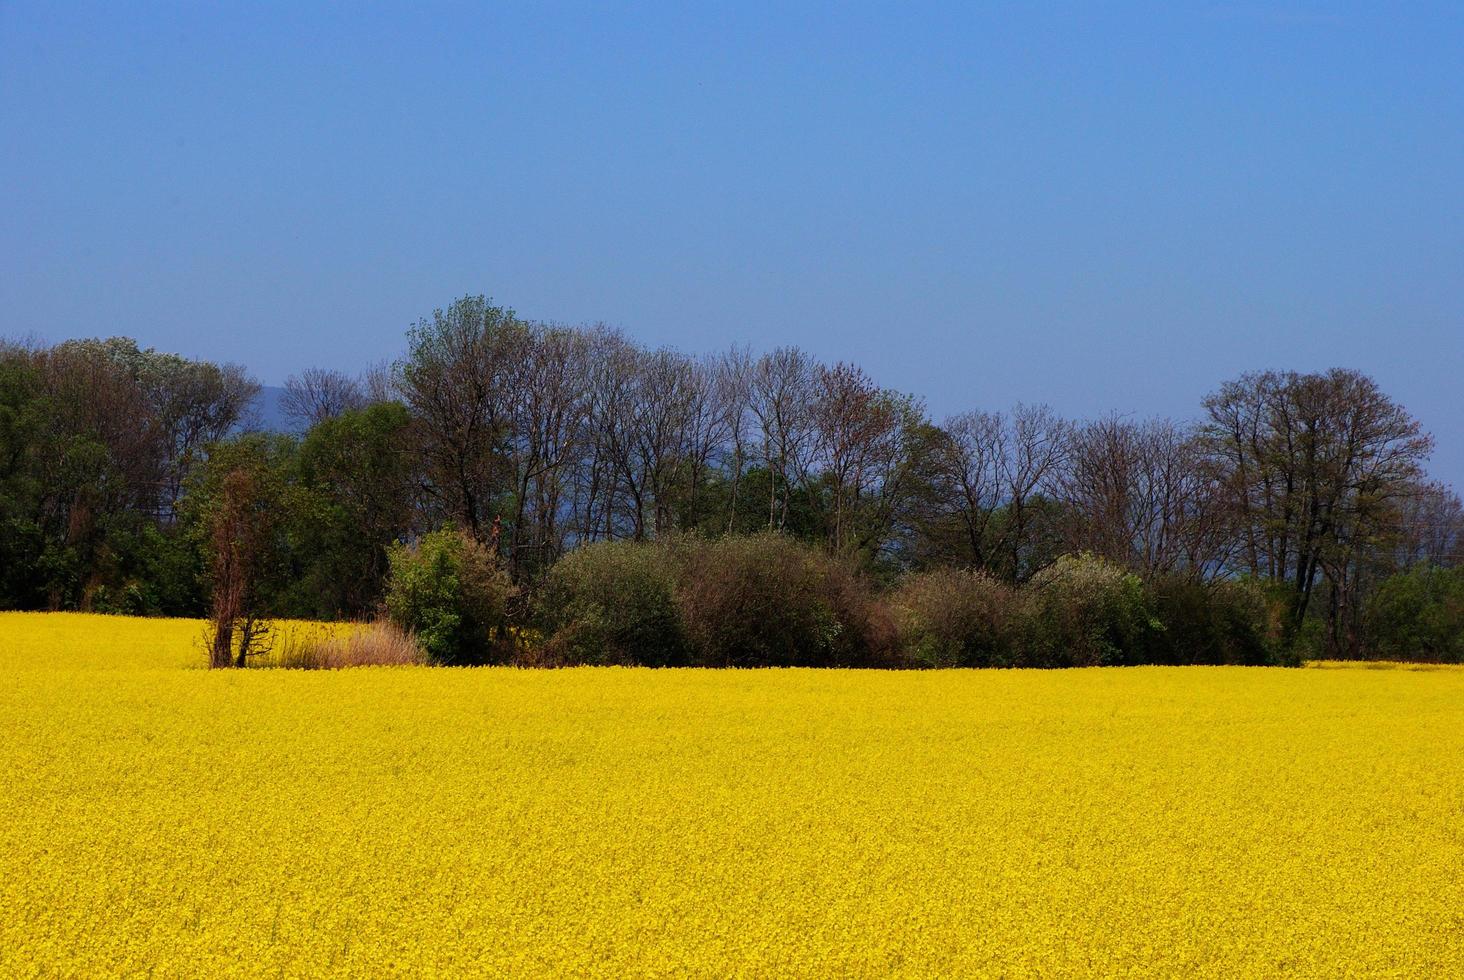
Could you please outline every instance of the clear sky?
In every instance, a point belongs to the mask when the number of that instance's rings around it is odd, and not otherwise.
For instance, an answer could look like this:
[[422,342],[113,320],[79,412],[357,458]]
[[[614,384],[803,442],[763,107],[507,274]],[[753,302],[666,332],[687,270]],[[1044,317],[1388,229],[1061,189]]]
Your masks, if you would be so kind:
[[925,396],[933,414],[1041,400],[1078,417],[1111,411],[1190,417],[1215,384],[1246,369],[1356,367],[1371,373],[1437,435],[1436,474],[1464,487],[1464,4],[1277,2],[615,5],[605,4],[85,4],[0,1],[0,336],[132,335],[145,345],[246,364],[267,384],[312,364],[354,369],[398,354],[407,323],[462,294],[484,292],[531,318],[615,323],[641,341],[693,351],[790,343],[862,365],[884,383]]

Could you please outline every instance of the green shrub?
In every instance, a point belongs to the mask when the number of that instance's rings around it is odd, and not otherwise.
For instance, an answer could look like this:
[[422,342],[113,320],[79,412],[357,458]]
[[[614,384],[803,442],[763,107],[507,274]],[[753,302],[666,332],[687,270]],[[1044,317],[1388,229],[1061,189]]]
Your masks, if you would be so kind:
[[862,583],[847,567],[784,535],[766,533],[744,537],[728,537],[690,549],[678,589],[678,602],[697,663],[708,666],[847,666],[891,663],[894,635],[889,619]]
[[552,567],[536,603],[539,621],[546,637],[545,660],[562,664],[640,664],[652,666],[682,665],[688,663],[690,653],[676,598],[676,569],[673,553],[665,545],[627,542],[604,542],[587,545],[568,553]]
[[389,554],[390,575],[386,598],[387,613],[398,626],[415,636],[432,663],[442,664],[480,664],[504,660],[513,645],[508,625],[508,604],[515,591],[507,575],[487,549],[462,532],[443,530],[428,534],[412,545],[394,545]]
[[971,667],[1010,666],[1013,653],[1010,629],[1017,596],[1011,588],[981,572],[942,568],[907,576],[890,599],[898,630],[902,654],[911,665],[922,667]]
[[1027,666],[1048,667],[1127,665],[1141,663],[1154,633],[1162,628],[1147,605],[1143,584],[1139,577],[1099,557],[1087,553],[1065,556],[1033,577],[1024,590],[1019,627],[1020,663]]
[[1365,654],[1368,658],[1453,663],[1464,663],[1464,570],[1423,566],[1390,577],[1381,584],[1367,606],[1364,621]]
[[1150,610],[1163,629],[1149,631],[1148,662],[1162,664],[1264,665],[1278,663],[1277,644],[1272,635],[1270,610],[1264,591],[1252,583],[1233,581],[1199,582],[1175,576],[1160,576],[1147,583]]

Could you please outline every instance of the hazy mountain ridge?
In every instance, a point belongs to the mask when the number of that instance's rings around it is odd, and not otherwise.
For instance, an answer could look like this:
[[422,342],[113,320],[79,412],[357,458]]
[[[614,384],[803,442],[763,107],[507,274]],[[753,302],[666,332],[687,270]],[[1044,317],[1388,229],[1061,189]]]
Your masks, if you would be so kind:
[[261,386],[260,391],[250,405],[246,417],[242,422],[241,428],[271,432],[300,434],[304,428],[289,417],[283,408],[283,400],[287,390],[280,386]]

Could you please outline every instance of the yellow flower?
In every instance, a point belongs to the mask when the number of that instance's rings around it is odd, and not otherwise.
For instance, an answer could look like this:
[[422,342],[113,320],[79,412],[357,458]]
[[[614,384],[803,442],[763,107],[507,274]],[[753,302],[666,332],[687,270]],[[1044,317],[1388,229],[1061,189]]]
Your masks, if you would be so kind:
[[[1464,975],[1464,669],[1411,670],[1192,668],[933,672],[374,668],[333,671],[202,671],[201,622],[52,614],[0,614],[0,975],[333,976],[1055,976]],[[277,634],[350,627],[276,623]]]

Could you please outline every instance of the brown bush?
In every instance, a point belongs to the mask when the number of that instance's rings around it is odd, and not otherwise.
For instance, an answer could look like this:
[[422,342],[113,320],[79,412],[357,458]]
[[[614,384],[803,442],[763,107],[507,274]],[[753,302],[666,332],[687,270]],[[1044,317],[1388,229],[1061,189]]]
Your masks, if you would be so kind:
[[899,653],[899,632],[889,604],[871,588],[869,581],[848,562],[829,558],[817,553],[814,562],[820,567],[827,597],[837,621],[843,624],[834,652],[837,663],[871,667],[894,667],[903,665]]
[[1012,665],[1015,655],[1012,633],[1018,598],[1013,588],[981,572],[943,568],[908,576],[891,597],[890,603],[899,632],[901,654],[912,667],[983,667]]
[[889,621],[857,575],[815,549],[778,534],[766,533],[745,537],[729,537],[691,548],[681,574],[676,597],[695,663],[707,666],[829,666],[888,665],[895,635]]

